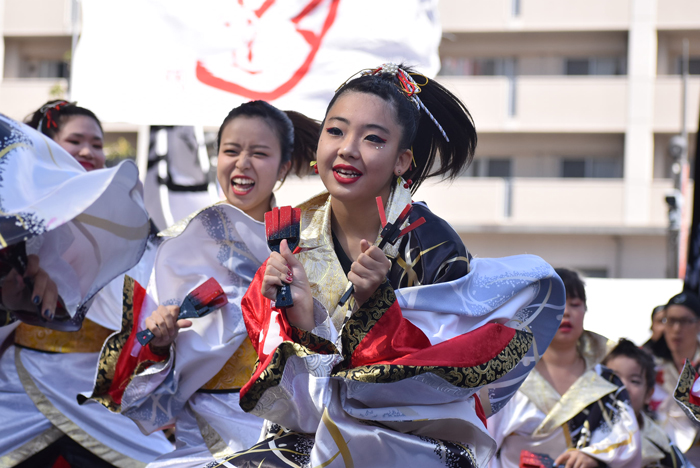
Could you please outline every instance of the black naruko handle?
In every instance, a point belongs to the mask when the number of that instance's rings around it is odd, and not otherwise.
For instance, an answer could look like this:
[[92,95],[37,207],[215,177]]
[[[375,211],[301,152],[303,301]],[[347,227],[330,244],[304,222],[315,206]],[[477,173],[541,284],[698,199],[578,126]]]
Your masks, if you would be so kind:
[[293,302],[291,288],[289,284],[282,284],[284,286],[278,287],[277,298],[276,296],[275,307],[280,308],[284,308],[291,307],[295,304]]
[[139,343],[143,346],[145,346],[154,338],[154,334],[149,330],[147,329],[137,333],[137,339]]
[[343,307],[349,299],[354,292],[354,285],[351,285],[349,289],[345,292],[338,302],[338,306]]
[[[338,306],[343,307],[345,304],[354,293],[354,285],[351,284],[350,288],[346,291],[340,299],[338,303]],[[382,250],[386,245],[387,243],[387,239],[383,238],[382,239],[377,247]]]

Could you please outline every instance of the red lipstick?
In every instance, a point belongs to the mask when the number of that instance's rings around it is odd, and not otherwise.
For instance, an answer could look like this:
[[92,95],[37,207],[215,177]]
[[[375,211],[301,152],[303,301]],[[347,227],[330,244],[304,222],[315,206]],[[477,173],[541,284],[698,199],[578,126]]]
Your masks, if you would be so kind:
[[351,184],[359,180],[363,173],[352,166],[341,164],[333,166],[333,173],[335,178],[339,183],[344,184]]

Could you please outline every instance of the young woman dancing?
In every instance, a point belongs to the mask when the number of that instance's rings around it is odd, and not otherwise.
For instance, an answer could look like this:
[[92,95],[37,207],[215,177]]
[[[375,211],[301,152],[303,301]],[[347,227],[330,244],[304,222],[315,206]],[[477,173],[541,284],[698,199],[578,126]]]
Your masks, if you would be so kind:
[[[269,254],[263,221],[264,213],[275,206],[274,187],[290,173],[302,175],[309,171],[309,162],[314,158],[319,129],[318,123],[295,112],[283,112],[263,101],[253,101],[233,109],[222,123],[217,139],[218,153],[217,177],[227,199],[194,214],[161,234],[165,238],[157,252],[149,290],[154,302],[149,302],[142,287],[133,281],[127,282],[125,290],[125,325],[121,332],[107,340],[102,354],[93,399],[131,418],[147,433],[175,425],[176,450],[151,463],[150,467],[180,467],[199,466],[219,456],[246,448],[258,440],[263,420],[240,410],[238,390],[249,380],[255,361],[255,353],[250,344],[240,310],[240,301],[256,271]],[[228,298],[228,304],[222,310],[194,320],[178,320],[179,304],[190,291],[212,277],[220,283]],[[147,349],[134,340],[135,331],[150,329],[155,337]]]
[[[476,131],[466,107],[442,86],[404,66],[385,64],[341,85],[329,105],[319,141],[317,169],[327,191],[301,204],[301,240],[294,254],[282,240],[280,255],[274,252],[258,272],[241,304],[249,336],[259,358],[259,366],[241,393],[241,408],[266,419],[266,441],[210,466],[257,466],[264,460],[263,466],[484,466],[496,448],[484,425],[486,415],[498,410],[519,386],[555,333],[564,300],[563,286],[551,267],[536,257],[524,256],[495,260],[472,259],[455,230],[421,203],[412,203],[411,195],[429,176],[458,176],[470,162],[476,145]],[[407,221],[398,222],[400,230],[424,218],[425,223],[405,234],[396,244],[380,245],[384,213],[389,227],[409,204],[412,209]],[[278,286],[290,283],[294,305],[283,310],[274,306]],[[352,282],[354,293],[347,302],[340,301]],[[384,209],[378,210],[377,197]]]
[[517,393],[502,411],[489,420],[489,430],[499,444],[499,450],[491,466],[495,468],[519,467],[522,450],[547,455],[566,468],[595,468],[602,464],[614,468],[629,468],[641,466],[641,439],[636,417],[628,394],[619,378],[600,363],[615,344],[603,336],[584,330],[583,323],[587,308],[584,283],[576,272],[564,268],[556,270],[566,286],[566,307],[561,324],[551,344],[533,371]]

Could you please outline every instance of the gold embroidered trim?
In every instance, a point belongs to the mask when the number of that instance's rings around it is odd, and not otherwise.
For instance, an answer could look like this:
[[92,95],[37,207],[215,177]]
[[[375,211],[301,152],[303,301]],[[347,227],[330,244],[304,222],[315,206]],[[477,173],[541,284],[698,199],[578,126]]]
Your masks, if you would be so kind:
[[251,376],[257,360],[257,354],[250,340],[247,336],[246,338],[236,351],[217,374],[200,389],[205,390],[213,391],[223,390],[239,390],[247,383]]
[[[354,468],[354,462],[348,446],[346,440],[344,439],[340,430],[336,424],[329,415],[327,407],[325,407],[322,416],[322,421],[339,450],[342,457],[345,468]],[[336,454],[333,459],[337,456]]]
[[690,392],[697,375],[696,372],[688,360],[687,359],[680,375],[677,386],[674,392],[674,398],[680,405],[689,418],[696,423],[700,423],[700,407],[690,402]]
[[[98,368],[92,395],[88,398],[101,404],[113,412],[121,413],[121,404],[116,403],[108,392],[113,382],[116,366],[121,352],[132,330],[133,324],[133,297],[135,280],[127,275],[125,275],[123,294],[123,304],[122,327],[121,331],[113,333],[104,343],[98,361]],[[125,385],[130,383],[133,377],[152,364],[152,361],[142,361],[136,368]],[[82,395],[78,395],[78,400],[81,405],[87,399]]]
[[32,400],[39,411],[58,429],[83,447],[102,459],[120,468],[137,468],[146,467],[145,463],[135,460],[104,445],[89,435],[73,422],[61,413],[40,391],[21,361],[21,348],[15,347],[15,363],[19,378],[27,394]]
[[[615,392],[618,388],[618,386],[608,381],[599,375],[592,369],[587,371],[573,383],[567,391],[554,405],[551,410],[545,413],[546,417],[538,427],[534,431],[533,435],[537,437],[549,434],[557,428],[561,426],[592,404],[606,395]],[[544,378],[534,369],[532,378],[539,378],[546,382]],[[534,388],[529,386],[525,391]],[[529,397],[527,393],[524,392]]]
[[[297,258],[304,266],[311,289],[313,297],[320,301],[328,312],[337,331],[341,329],[346,317],[350,301],[342,307],[337,307],[338,301],[348,287],[348,281],[334,251],[331,232],[331,197],[327,191],[315,196],[298,206],[302,213],[301,223],[302,227],[300,245],[301,251],[297,254]],[[401,185],[397,185],[393,189],[386,206],[386,215],[389,222],[394,221],[405,207],[411,200],[410,190],[406,189]],[[383,249],[387,257],[394,258],[398,256],[398,247],[388,243]]]
[[235,452],[226,444],[221,436],[207,421],[195,412],[193,411],[197,423],[202,437],[214,459],[221,459],[233,455]]
[[671,453],[668,437],[664,431],[643,412],[642,413],[643,427],[641,428],[642,450],[642,466],[646,467],[657,461],[664,459],[667,453]]
[[628,445],[632,442],[632,434],[634,433],[629,433],[627,439],[623,441],[616,443],[612,444],[604,449],[592,449],[588,448],[582,451],[594,454],[608,453],[620,447]]
[[287,361],[291,356],[303,357],[318,354],[295,342],[283,341],[274,352],[271,362],[245,394],[241,395],[240,404],[241,408],[246,412],[252,411],[266,390],[279,385]]
[[610,351],[616,346],[615,342],[599,334],[586,330],[585,329],[577,343],[577,350],[586,363],[586,368],[590,369],[601,362]]
[[341,371],[334,374],[335,376],[368,383],[392,383],[426,373],[432,373],[454,386],[465,388],[476,388],[492,383],[505,375],[519,363],[529,350],[533,339],[532,335],[517,330],[515,335],[506,347],[496,356],[487,362],[480,365],[469,367],[435,366],[381,365],[372,365],[359,367]]
[[34,438],[6,455],[0,457],[0,466],[5,467],[12,467],[22,462],[28,458],[36,454],[63,436],[63,433],[57,428],[53,426],[51,427]]
[[74,219],[83,223],[109,232],[119,237],[129,240],[141,240],[148,232],[150,228],[150,221],[148,221],[142,225],[135,227],[122,225],[106,219],[84,213],[83,213],[74,218]]
[[80,330],[68,332],[49,329],[44,327],[29,325],[21,322],[15,331],[15,344],[24,347],[40,351],[59,353],[95,353],[100,351],[104,342],[114,331],[101,326],[89,319],[85,319]]

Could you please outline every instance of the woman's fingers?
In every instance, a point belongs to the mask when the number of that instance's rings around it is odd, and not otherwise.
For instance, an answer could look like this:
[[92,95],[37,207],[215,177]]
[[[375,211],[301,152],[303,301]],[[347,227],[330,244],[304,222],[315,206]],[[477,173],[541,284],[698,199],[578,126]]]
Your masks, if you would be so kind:
[[169,346],[176,338],[180,327],[180,323],[187,326],[191,326],[191,321],[187,320],[178,320],[177,317],[179,313],[179,307],[175,306],[160,306],[152,315],[146,319],[145,326],[154,334],[154,339],[152,340],[153,346],[160,348]]
[[41,305],[42,316],[47,320],[54,320],[58,299],[58,293],[56,285],[54,282],[49,280],[44,290]]
[[289,265],[290,269],[302,265],[299,261],[288,247],[288,243],[286,239],[283,239],[280,245],[280,254],[286,262],[287,265]]
[[191,327],[193,323],[191,320],[187,319],[180,319],[182,320],[178,320],[177,323],[178,329],[187,328]]
[[30,278],[36,276],[40,269],[40,262],[38,256],[33,254],[27,256],[27,266],[25,272],[24,277],[28,277]]

